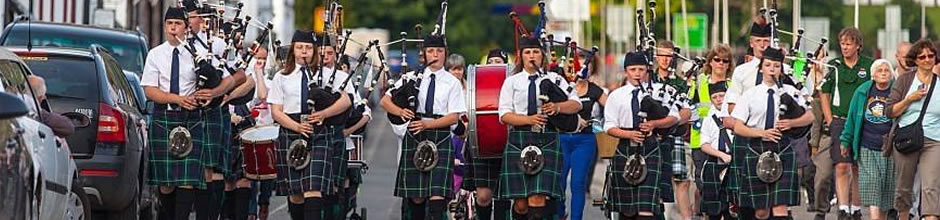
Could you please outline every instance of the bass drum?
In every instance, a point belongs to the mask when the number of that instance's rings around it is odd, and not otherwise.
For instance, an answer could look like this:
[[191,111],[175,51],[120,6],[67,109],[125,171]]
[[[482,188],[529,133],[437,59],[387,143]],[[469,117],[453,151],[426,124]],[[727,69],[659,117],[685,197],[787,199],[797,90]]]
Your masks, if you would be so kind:
[[466,102],[468,106],[468,132],[467,141],[471,154],[475,158],[501,158],[504,149],[507,142],[508,131],[506,126],[499,121],[498,108],[499,94],[504,81],[511,73],[511,67],[505,64],[494,64],[492,65],[472,65],[468,67],[467,74],[467,89]]

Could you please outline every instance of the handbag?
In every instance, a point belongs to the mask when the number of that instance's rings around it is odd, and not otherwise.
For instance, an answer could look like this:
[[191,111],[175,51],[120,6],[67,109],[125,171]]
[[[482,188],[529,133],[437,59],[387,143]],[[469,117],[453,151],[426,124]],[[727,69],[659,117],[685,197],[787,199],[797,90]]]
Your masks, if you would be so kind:
[[922,106],[920,114],[915,122],[906,126],[897,128],[894,135],[893,142],[895,150],[902,154],[907,154],[921,150],[923,148],[924,140],[922,121],[928,106],[935,87],[938,76],[934,75],[924,103]]

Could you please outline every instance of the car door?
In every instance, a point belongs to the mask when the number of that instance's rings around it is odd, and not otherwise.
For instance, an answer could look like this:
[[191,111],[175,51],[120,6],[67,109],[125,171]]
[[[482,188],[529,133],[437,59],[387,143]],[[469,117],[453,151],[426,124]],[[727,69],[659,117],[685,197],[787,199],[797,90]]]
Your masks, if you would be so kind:
[[147,123],[140,110],[141,108],[137,99],[136,93],[129,83],[119,63],[107,51],[98,48],[97,59],[100,59],[104,65],[109,86],[111,90],[111,96],[114,102],[125,114],[129,120],[125,120],[127,143],[131,146],[128,146],[128,150],[134,150],[133,155],[140,159],[143,152],[143,143],[141,126]]

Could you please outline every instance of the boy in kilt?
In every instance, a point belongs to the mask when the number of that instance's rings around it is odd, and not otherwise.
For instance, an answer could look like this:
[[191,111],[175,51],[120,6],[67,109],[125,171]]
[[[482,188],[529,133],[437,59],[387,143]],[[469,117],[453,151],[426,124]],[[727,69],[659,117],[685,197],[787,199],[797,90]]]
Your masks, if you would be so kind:
[[[546,63],[546,57],[538,38],[523,37],[519,45],[522,63],[516,66],[515,74],[506,79],[500,90],[498,109],[501,122],[509,126],[508,142],[503,154],[503,158],[499,180],[498,198],[515,200],[512,215],[514,219],[535,219],[552,218],[557,208],[556,201],[563,201],[564,193],[560,182],[563,163],[558,130],[548,123],[548,117],[557,114],[576,114],[582,107],[576,92],[569,89],[570,85],[566,83],[557,84],[561,90],[566,92],[567,100],[560,102],[549,102],[541,103],[536,98],[541,92],[541,80],[548,80],[555,82],[567,82],[559,74],[552,72],[542,73],[541,69]],[[522,164],[524,149],[536,149],[542,157],[542,168],[534,173],[527,173]]]
[[[608,182],[605,209],[613,212],[617,212],[620,219],[655,219],[654,214],[663,212],[662,200],[668,193],[664,192],[665,188],[671,187],[671,176],[666,172],[672,168],[669,161],[662,159],[671,152],[672,146],[660,145],[657,137],[650,135],[654,128],[666,128],[674,126],[680,118],[678,109],[669,107],[667,116],[659,119],[647,121],[640,117],[642,99],[649,95],[643,87],[645,82],[649,79],[647,75],[647,59],[645,55],[639,52],[626,54],[624,63],[625,77],[625,82],[623,86],[611,92],[608,104],[604,111],[604,130],[609,134],[620,139],[618,144],[617,150],[607,171]],[[646,163],[641,169],[646,169],[647,175],[636,185],[629,183],[625,176],[628,157],[633,156],[642,156]]]
[[[806,106],[800,91],[791,86],[778,83],[778,77],[782,77],[782,64],[784,57],[781,50],[776,48],[768,48],[762,55],[759,70],[764,76],[761,83],[747,90],[744,94],[756,94],[748,99],[740,99],[731,114],[734,121],[734,132],[737,138],[734,139],[733,157],[736,163],[740,187],[739,200],[741,206],[755,208],[754,216],[744,215],[740,217],[747,219],[792,219],[788,213],[787,207],[799,205],[799,183],[797,175],[797,163],[794,149],[788,145],[794,137],[785,136],[781,133],[792,128],[806,126],[811,123],[814,117],[810,111],[805,111],[803,115],[794,119],[778,119],[782,95],[792,96],[796,102],[806,109],[811,107]],[[767,152],[778,154],[782,170],[777,170],[783,174],[778,178],[763,178],[758,175],[766,170],[758,171],[758,162],[761,155]]]
[[[435,219],[446,219],[447,197],[453,195],[453,172],[455,156],[451,139],[451,129],[459,120],[458,116],[466,112],[465,98],[460,80],[455,77],[444,69],[447,53],[444,35],[431,34],[425,37],[422,48],[426,66],[421,73],[411,72],[406,74],[417,75],[420,84],[416,84],[418,90],[417,99],[417,113],[404,106],[398,106],[392,101],[393,91],[387,91],[381,102],[383,108],[393,115],[401,117],[408,122],[408,131],[404,132],[401,144],[402,150],[396,179],[395,196],[403,198],[401,219],[421,220],[426,218]],[[437,158],[437,162],[430,166],[418,165],[415,161],[428,157]],[[423,151],[422,156],[418,156],[419,146],[429,144],[435,149],[431,151]],[[402,90],[404,80],[399,80],[394,87]]]
[[[288,196],[288,211],[292,219],[312,219],[317,220],[334,218],[328,211],[325,197],[335,192],[336,180],[336,156],[344,152],[345,146],[342,135],[342,126],[323,122],[327,119],[342,114],[352,105],[348,95],[339,95],[335,102],[323,109],[313,109],[309,104],[308,90],[323,88],[315,84],[313,77],[315,67],[311,68],[310,64],[319,65],[321,59],[315,59],[318,47],[314,45],[314,33],[310,31],[296,31],[292,39],[285,68],[274,76],[268,101],[272,106],[272,116],[281,127],[277,150],[277,194]],[[307,162],[306,166],[295,166],[288,157],[294,143],[303,144],[300,152],[306,152]],[[308,143],[295,142],[302,140]]]
[[[672,151],[661,151],[661,153],[672,152],[668,155],[663,155],[664,160],[669,162],[671,167],[668,171],[667,175],[672,177],[672,182],[667,182],[663,192],[667,194],[663,196],[665,202],[675,204],[682,219],[691,219],[692,215],[692,210],[689,193],[692,175],[688,175],[691,168],[691,155],[687,139],[685,139],[691,128],[690,120],[691,116],[691,108],[683,102],[677,102],[682,104],[679,109],[680,119],[678,124],[671,128],[671,132],[662,138],[659,143],[664,147],[672,148]],[[673,56],[675,45],[670,41],[667,40],[657,41],[657,46],[656,50],[658,55],[655,58],[657,65],[656,75],[649,77],[657,84],[668,85],[676,90],[676,94],[687,94],[690,87],[687,81],[675,73],[675,68],[670,65],[677,65],[678,60],[673,61]]]
[[731,153],[731,147],[733,136],[730,128],[724,127],[721,123],[721,107],[723,103],[723,98],[727,90],[726,81],[722,81],[713,84],[709,83],[708,89],[712,106],[709,109],[708,116],[703,119],[701,131],[701,151],[707,156],[701,165],[696,165],[702,169],[697,171],[696,181],[702,196],[700,203],[700,212],[706,214],[710,220],[721,220],[721,218],[731,219],[729,208],[733,193],[730,188],[730,184],[732,177],[729,173],[729,164],[732,160]]

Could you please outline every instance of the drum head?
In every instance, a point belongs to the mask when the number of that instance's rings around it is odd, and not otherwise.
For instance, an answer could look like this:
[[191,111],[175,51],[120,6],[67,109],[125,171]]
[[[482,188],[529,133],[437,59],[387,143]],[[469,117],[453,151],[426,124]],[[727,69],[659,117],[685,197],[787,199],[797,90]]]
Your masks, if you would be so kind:
[[759,157],[756,167],[758,177],[762,182],[767,183],[773,183],[777,181],[781,178],[783,171],[782,162],[778,154],[770,151],[762,153]]
[[262,127],[256,127],[247,129],[239,134],[239,138],[240,138],[242,142],[251,143],[256,143],[273,141],[277,139],[279,135],[279,126],[264,126]]
[[536,175],[541,171],[544,166],[544,157],[540,148],[536,146],[529,145],[523,149],[520,155],[521,159],[519,163],[520,168],[525,174],[530,175]]
[[307,141],[302,139],[298,139],[291,142],[289,146],[288,157],[288,164],[296,170],[301,170],[305,168],[309,164],[310,160],[310,152],[307,148]]
[[628,157],[624,168],[624,172],[623,177],[625,178],[626,182],[632,185],[640,185],[645,179],[647,175],[648,169],[646,165],[645,157],[639,154],[633,154]]
[[193,148],[193,144],[192,137],[190,133],[187,128],[181,126],[175,128],[170,132],[169,139],[169,150],[170,154],[178,158],[184,158],[190,154]]
[[438,156],[438,151],[437,147],[435,143],[429,140],[425,140],[418,143],[417,148],[413,157],[413,162],[416,167],[419,171],[426,172],[431,171],[436,165],[439,159]]

